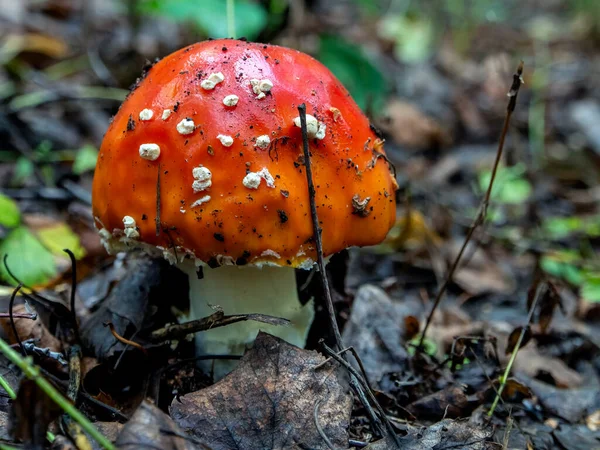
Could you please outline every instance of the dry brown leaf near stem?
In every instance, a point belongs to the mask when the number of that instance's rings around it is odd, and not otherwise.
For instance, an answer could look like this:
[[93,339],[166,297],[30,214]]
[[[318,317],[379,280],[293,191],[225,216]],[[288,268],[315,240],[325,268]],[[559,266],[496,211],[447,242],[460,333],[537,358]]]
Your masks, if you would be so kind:
[[[189,438],[178,428],[170,417],[150,402],[144,401],[140,405],[129,421],[121,429],[115,443],[118,448],[154,448],[178,450],[190,450],[199,449],[205,447],[193,445],[192,439]],[[214,448],[211,444],[208,448]]]
[[302,448],[327,449],[326,445],[318,430],[315,420],[316,415],[319,426],[335,448],[347,448],[348,430],[352,402],[343,373],[335,363],[329,362],[316,369],[314,368],[327,360],[317,352],[300,349],[268,334],[259,333],[253,346],[243,357],[236,369],[219,382],[209,387],[173,400],[170,411],[174,421],[187,433],[214,450],[241,448],[248,450],[271,448],[297,449]]
[[382,127],[384,131],[390,134],[395,142],[407,147],[418,150],[445,147],[451,143],[451,138],[448,132],[438,122],[421,112],[415,105],[399,100],[394,100],[388,104],[386,111],[389,121]]
[[[473,244],[469,244],[466,250],[462,260],[453,277],[454,282],[467,292],[473,295],[478,295],[486,293],[500,293],[507,294],[514,291],[515,285],[513,280],[487,253],[479,247],[474,248]],[[445,247],[446,261],[453,262],[463,242],[454,241],[450,243]]]
[[[30,339],[36,339],[36,347],[47,348],[54,352],[62,352],[62,343],[55,337],[49,331],[38,316],[35,320],[20,318],[15,318],[15,324],[20,340],[23,341]],[[10,338],[10,343],[16,343],[17,341],[10,324],[10,319],[0,319],[0,324],[5,332]],[[13,314],[24,313],[29,313],[23,305],[18,305],[13,308]]]

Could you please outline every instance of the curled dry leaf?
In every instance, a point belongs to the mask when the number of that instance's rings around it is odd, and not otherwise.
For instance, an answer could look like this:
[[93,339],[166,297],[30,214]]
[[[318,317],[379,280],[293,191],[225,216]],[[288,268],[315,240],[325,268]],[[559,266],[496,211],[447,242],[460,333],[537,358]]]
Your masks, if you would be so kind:
[[123,426],[115,443],[118,448],[154,448],[178,450],[193,450],[212,447],[207,447],[195,445],[192,438],[188,437],[176,426],[171,418],[155,406],[147,401],[143,401],[140,405],[129,421]]
[[213,386],[184,396],[173,401],[170,411],[175,422],[190,435],[214,450],[279,448],[294,449],[299,448],[326,449],[326,444],[319,433],[315,420],[315,408],[318,408],[317,420],[322,431],[336,448],[346,448],[348,440],[347,431],[352,403],[346,383],[337,365],[329,363],[314,369],[326,359],[315,351],[302,350],[268,334],[259,333],[253,346],[244,356],[235,370]]
[[[50,332],[44,324],[39,314],[35,320],[15,317],[15,326],[21,342],[30,339],[34,339],[37,347],[43,348],[55,352],[62,352],[62,343],[53,335]],[[1,319],[0,323],[3,329],[10,337],[10,342],[15,343],[17,342],[8,319]],[[20,314],[29,313],[23,305],[18,305],[13,308],[13,314]]]
[[468,415],[468,413],[478,405],[470,402],[462,386],[454,385],[448,385],[445,389],[424,397],[410,404],[407,408],[415,417],[433,419],[440,419],[446,417],[463,417]]
[[[407,435],[401,438],[401,448],[407,450],[457,449],[470,450],[489,450],[497,448],[490,442],[493,432],[489,426],[477,426],[467,421],[445,419],[428,427],[416,427],[410,426],[407,431]],[[368,445],[364,450],[386,450],[394,447],[393,443],[382,440]]]
[[[510,334],[508,338],[507,348],[506,349],[505,354],[509,354],[514,351],[523,330],[523,326],[519,326],[514,329]],[[531,339],[532,335],[531,330],[528,325],[525,329],[523,337],[519,348],[524,348]]]

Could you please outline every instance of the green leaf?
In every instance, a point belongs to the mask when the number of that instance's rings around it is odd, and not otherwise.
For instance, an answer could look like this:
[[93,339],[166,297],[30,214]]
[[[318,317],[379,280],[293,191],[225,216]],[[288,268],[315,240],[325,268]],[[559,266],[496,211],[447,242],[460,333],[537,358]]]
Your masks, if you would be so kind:
[[17,226],[20,222],[20,213],[18,205],[13,200],[6,196],[0,193],[0,225],[9,228],[13,228]]
[[[226,0],[206,0],[202,1],[178,0],[148,0],[139,4],[142,12],[165,17],[178,22],[184,22],[189,21],[206,33],[208,37],[217,38],[229,37]],[[234,0],[234,7],[235,31],[237,37],[246,37],[251,40],[257,37],[267,23],[268,16],[263,6],[257,2],[246,0]]]
[[[33,286],[45,283],[52,279],[56,275],[57,271],[53,256],[27,228],[20,226],[12,231],[0,244],[0,262],[7,254],[7,263],[14,275],[27,285]],[[16,282],[7,272],[4,264],[0,264],[0,277],[10,284],[16,285]]]
[[366,57],[360,46],[348,42],[339,37],[322,34],[318,59],[332,71],[349,91],[356,102],[363,109],[369,108],[376,112],[382,108],[388,88],[386,80],[383,75]]
[[34,172],[34,166],[33,162],[28,159],[24,157],[19,157],[16,162],[14,168],[13,173],[12,184],[18,186],[23,185],[26,180],[33,176]]
[[72,170],[74,174],[79,175],[86,172],[94,170],[96,165],[98,154],[98,150],[92,145],[83,145],[83,147],[77,151],[73,165]]
[[553,239],[561,239],[566,237],[575,232],[580,231],[583,225],[583,221],[578,217],[575,216],[571,217],[550,217],[544,220],[543,224],[543,228],[546,233],[548,233],[549,237]]
[[382,36],[395,41],[395,45],[394,50],[397,57],[402,61],[409,63],[416,63],[421,62],[428,58],[432,52],[435,35],[433,22],[427,16],[411,15],[386,15],[380,23],[380,29],[379,31]]
[[596,303],[600,303],[600,273],[593,273],[591,274],[587,274],[583,283],[581,287],[581,295],[586,301]]
[[546,255],[542,256],[540,263],[542,269],[547,273],[553,276],[563,279],[576,286],[580,286],[583,281],[583,277],[581,269],[577,265],[579,257],[569,252],[558,252],[551,255]]
[[81,258],[85,255],[85,250],[81,245],[79,238],[66,223],[59,223],[43,228],[37,231],[38,240],[54,255],[63,257],[65,256],[64,249],[68,249],[72,251],[77,260]]
[[[525,202],[530,196],[532,191],[532,187],[528,180],[523,177],[526,169],[522,163],[511,167],[502,167],[498,168],[492,191],[492,200],[500,203],[509,204],[519,204]],[[484,171],[479,176],[479,186],[481,191],[485,192],[488,188],[491,177],[491,171]]]

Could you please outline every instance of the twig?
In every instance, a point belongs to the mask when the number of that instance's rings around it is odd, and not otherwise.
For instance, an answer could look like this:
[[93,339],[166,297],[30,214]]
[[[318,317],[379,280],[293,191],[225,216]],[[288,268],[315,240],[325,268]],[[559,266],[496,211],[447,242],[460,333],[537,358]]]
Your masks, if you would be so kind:
[[72,251],[68,249],[63,249],[64,252],[68,254],[71,262],[71,275],[72,281],[70,297],[70,310],[72,318],[72,325],[75,336],[76,342],[80,344],[79,326],[78,328],[77,317],[75,306],[77,282],[76,258]]
[[523,82],[522,77],[524,63],[521,61],[515,74],[513,74],[513,81],[510,89],[508,93],[509,99],[503,127],[500,136],[496,156],[493,167],[489,184],[487,190],[481,203],[477,214],[468,231],[464,241],[447,275],[443,284],[440,288],[437,295],[432,308],[427,318],[418,346],[422,350],[426,334],[434,314],[440,303],[450,283],[466,249],[476,229],[485,222],[490,201],[493,186],[503,151],[505,140],[508,130],[511,117],[515,109],[518,92],[520,87]]
[[147,350],[140,344],[136,342],[127,339],[122,336],[116,331],[112,322],[106,322],[102,325],[109,327],[111,334],[120,342],[124,344],[129,345],[138,349],[144,353],[145,354],[147,354]]
[[493,415],[498,403],[504,389],[519,350],[527,329],[531,323],[538,301],[542,294],[547,288],[547,284],[543,282],[538,285],[535,296],[528,314],[527,323],[522,329],[507,366],[503,374],[500,379],[501,382],[497,394],[491,407],[487,414],[489,418]]
[[15,351],[2,339],[0,339],[0,351],[4,356],[21,369],[26,377],[34,381],[43,392],[47,395],[87,432],[102,447],[107,450],[116,450],[113,444],[103,435],[94,426],[86,417],[47,380],[40,375],[39,368],[31,364],[29,360],[23,358]]
[[161,193],[160,174],[161,168],[159,162],[158,167],[157,177],[156,190],[156,211],[155,224],[156,236],[160,236],[161,226],[161,217],[160,219],[161,211]]
[[320,343],[324,351],[336,361],[347,369],[350,373],[362,386],[363,390],[367,395],[370,402],[374,405],[385,424],[388,432],[395,440],[399,448],[400,446],[396,434],[393,428],[386,415],[382,408],[377,401],[372,391],[368,387],[365,380],[360,375],[354,367],[340,356],[332,349],[327,346],[321,338]]
[[10,319],[10,317],[22,319],[35,320],[37,319],[37,314],[35,313],[13,313],[12,315],[9,313],[0,313],[0,319],[6,319],[6,318]]
[[27,355],[26,350],[19,336],[14,319],[13,312],[14,302],[17,294],[23,286],[20,282],[17,287],[14,289],[10,299],[9,306],[9,316],[10,320],[11,328],[14,334],[16,340],[20,348],[22,354],[25,358]]
[[311,157],[309,149],[309,145],[306,121],[306,106],[303,102],[298,108],[302,132],[303,144],[304,162],[308,187],[310,203],[311,215],[313,226],[313,233],[317,255],[317,262],[320,273],[321,282],[330,323],[334,335],[336,347],[338,351],[342,350],[344,346],[337,322],[331,294],[328,281],[326,275],[324,258],[322,244],[321,230],[319,223],[315,199],[316,193],[313,180],[311,164]]
[[321,404],[322,400],[320,399],[315,403],[313,414],[315,426],[319,434],[325,443],[327,447],[331,450],[335,450],[334,446],[326,435],[319,422],[319,418],[318,416],[319,412],[319,408]]
[[48,348],[41,348],[36,346],[34,340],[29,340],[22,343],[26,351],[30,353],[49,358],[56,361],[60,364],[64,366],[68,365],[68,363],[65,359],[62,353],[52,351]]
[[[315,189],[313,180],[306,120],[306,106],[303,102],[298,108],[302,135],[303,151],[313,229],[313,233],[316,249],[319,272],[330,324],[335,340],[336,350],[341,351],[344,347],[337,321],[325,268],[323,249],[315,198]],[[350,383],[360,399],[368,413],[375,428],[384,436],[385,433],[371,408],[371,402],[379,412],[388,432],[394,440],[397,446],[400,447],[399,441],[391,423],[376,400],[366,381],[347,361],[346,355],[338,356],[335,351],[330,349],[335,355],[334,360],[343,361],[344,366],[351,372]],[[366,392],[370,402],[365,397]]]
[[150,341],[154,343],[158,343],[173,339],[180,339],[190,334],[228,325],[233,323],[250,320],[274,325],[285,326],[291,324],[287,319],[261,314],[244,314],[225,316],[222,311],[218,311],[207,317],[180,324],[175,324],[153,331],[150,337]]

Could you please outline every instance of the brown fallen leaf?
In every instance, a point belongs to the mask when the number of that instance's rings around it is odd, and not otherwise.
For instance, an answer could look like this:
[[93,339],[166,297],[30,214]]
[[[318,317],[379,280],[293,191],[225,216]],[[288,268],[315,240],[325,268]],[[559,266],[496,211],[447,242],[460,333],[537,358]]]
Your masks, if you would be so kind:
[[432,394],[419,399],[407,406],[407,409],[416,417],[424,419],[440,419],[446,417],[454,418],[467,416],[470,411],[479,405],[470,402],[463,388],[457,385],[450,385],[445,388]]
[[[473,295],[478,295],[486,293],[497,293],[508,294],[513,292],[515,288],[514,279],[507,273],[495,262],[493,257],[479,247],[469,244],[466,250],[462,261],[454,275],[454,282],[467,292]],[[444,251],[446,257],[446,261],[452,262],[458,253],[463,242],[454,241],[445,246]],[[444,269],[441,273],[446,273]]]
[[219,382],[209,387],[174,400],[169,409],[173,420],[190,435],[214,450],[239,449],[249,450],[271,448],[298,449],[302,448],[327,449],[327,445],[318,431],[315,416],[321,430],[335,448],[348,448],[348,429],[352,402],[346,382],[336,365],[326,364],[317,369],[313,368],[327,360],[315,351],[302,350],[268,334],[259,333],[252,348],[246,352],[236,369]]
[[[511,332],[508,339],[507,346],[505,353],[507,355],[513,352],[516,346],[523,331],[523,326],[518,326]],[[520,345],[519,349],[525,347],[532,337],[531,328],[527,326],[523,335]]]
[[384,130],[389,133],[396,142],[407,147],[419,150],[423,149],[445,147],[451,143],[451,138],[448,132],[438,122],[421,112],[415,105],[399,100],[393,100],[387,107],[386,115],[390,118],[389,122],[383,126]]
[[[489,450],[497,448],[490,442],[493,432],[490,426],[477,426],[467,421],[446,419],[427,427],[422,427],[410,426],[407,431],[407,435],[400,439],[402,450],[409,450],[456,449],[471,450]],[[388,443],[384,439],[367,445],[364,450],[387,450],[395,447],[392,442]]]
[[350,318],[345,327],[343,334],[345,345],[352,346],[361,357],[368,378],[373,386],[377,386],[385,373],[401,371],[407,366],[408,354],[404,346],[406,333],[405,322],[406,317],[411,316],[415,313],[414,303],[406,302],[394,302],[381,288],[371,285],[363,285],[356,294]]
[[[22,318],[15,318],[15,326],[21,342],[30,339],[34,339],[37,347],[46,348],[54,352],[62,352],[62,343],[47,329],[42,320],[41,315],[34,320]],[[10,338],[10,343],[16,343],[17,341],[12,330],[9,319],[0,319],[0,325]],[[28,312],[23,305],[18,305],[13,308],[13,314],[20,314]]]
[[193,450],[213,447],[205,447],[200,445],[196,445],[191,438],[187,436],[174,424],[172,419],[162,411],[148,401],[144,401],[140,405],[129,421],[122,428],[115,442],[117,448],[155,448],[177,450]]

